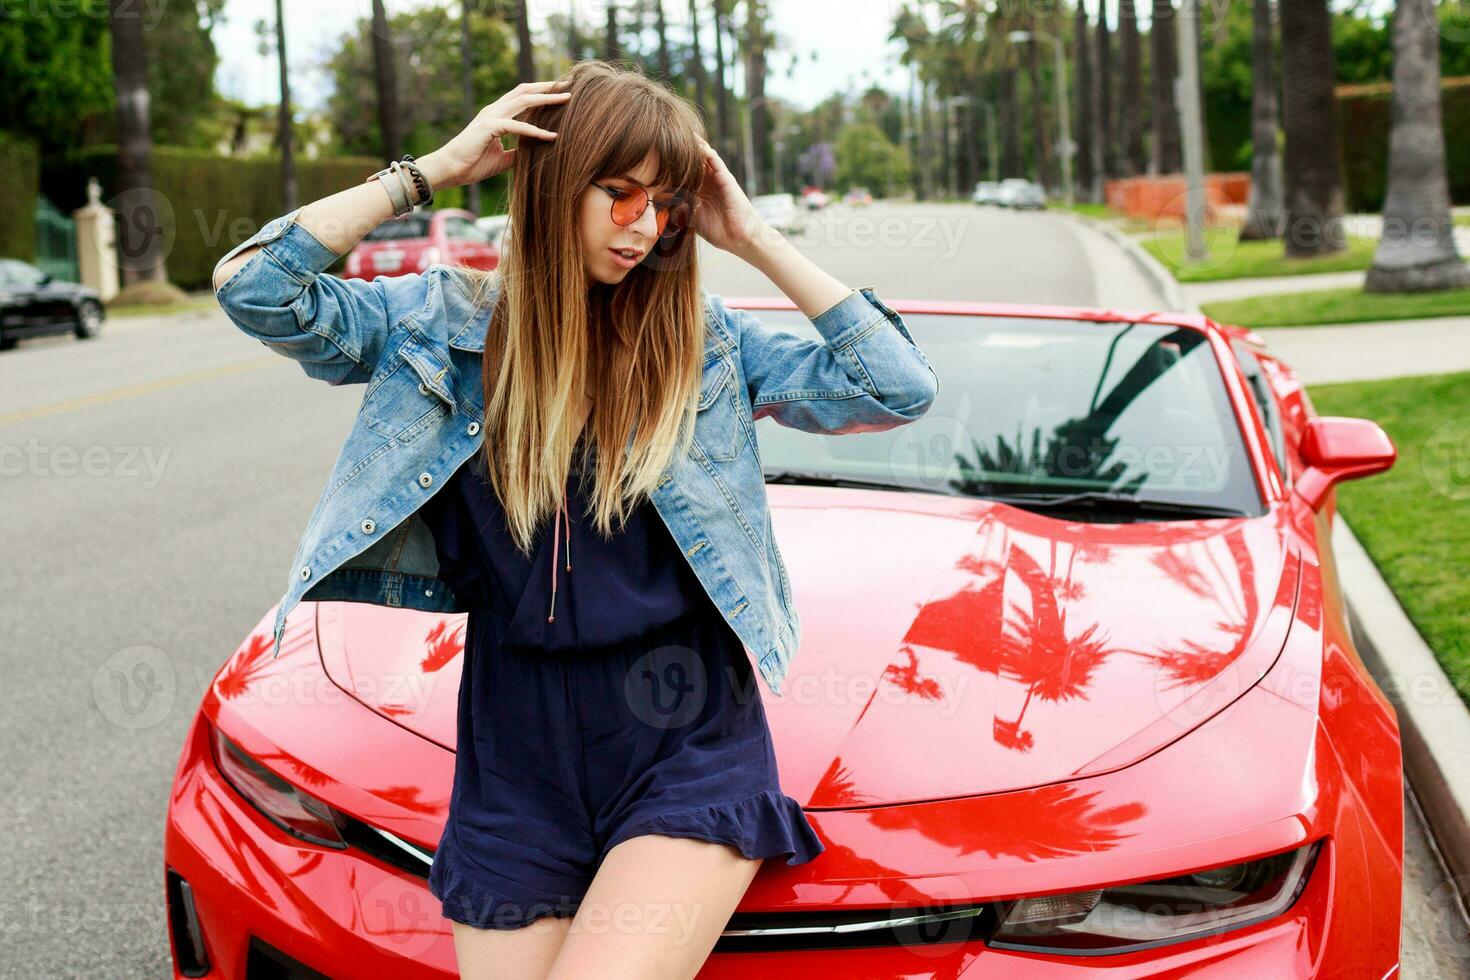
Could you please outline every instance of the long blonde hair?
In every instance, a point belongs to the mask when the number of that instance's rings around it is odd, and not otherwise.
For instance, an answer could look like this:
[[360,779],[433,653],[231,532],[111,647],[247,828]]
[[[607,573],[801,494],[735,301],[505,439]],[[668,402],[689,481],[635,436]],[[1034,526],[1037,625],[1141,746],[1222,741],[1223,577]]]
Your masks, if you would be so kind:
[[595,445],[595,475],[589,493],[597,529],[606,537],[656,485],[669,461],[688,447],[700,382],[705,327],[694,230],[690,227],[671,244],[660,239],[619,284],[587,283],[578,231],[578,202],[592,180],[636,170],[651,149],[658,153],[659,171],[652,184],[666,183],[695,200],[704,175],[702,119],[690,102],[636,70],[598,61],[583,61],[568,69],[551,88],[574,93],[566,103],[535,106],[520,118],[559,134],[555,140],[519,139],[510,178],[509,217],[497,271],[467,270],[478,298],[493,278],[501,285],[487,329],[484,351],[484,468],[505,510],[508,528],[519,549],[529,555],[535,531],[560,505],[570,472],[585,389],[595,400],[585,426],[583,462]]

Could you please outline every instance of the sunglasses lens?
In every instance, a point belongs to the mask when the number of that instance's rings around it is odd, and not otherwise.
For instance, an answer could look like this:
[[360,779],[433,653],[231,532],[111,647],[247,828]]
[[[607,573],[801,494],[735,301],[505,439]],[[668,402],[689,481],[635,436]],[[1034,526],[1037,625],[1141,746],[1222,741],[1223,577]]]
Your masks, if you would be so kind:
[[612,202],[611,211],[614,222],[621,226],[629,225],[636,221],[642,214],[647,204],[647,195],[643,189],[635,187],[622,188],[622,194]]
[[665,238],[672,238],[678,235],[687,227],[689,218],[689,205],[684,202],[678,202],[661,212],[659,218],[659,234]]

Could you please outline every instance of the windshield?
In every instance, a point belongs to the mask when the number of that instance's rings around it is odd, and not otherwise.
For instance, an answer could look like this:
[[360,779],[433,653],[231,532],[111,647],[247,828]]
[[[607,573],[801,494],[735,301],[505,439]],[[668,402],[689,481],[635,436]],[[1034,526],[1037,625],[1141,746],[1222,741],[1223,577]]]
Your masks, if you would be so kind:
[[[1265,511],[1214,353],[1202,332],[1151,323],[1099,323],[1060,319],[924,314],[906,314],[903,320],[938,374],[941,388],[934,404],[920,420],[885,431],[825,436],[784,427],[766,417],[756,421],[759,449],[768,479],[815,475],[900,488],[976,496],[1048,495],[1104,492],[1152,502],[1228,509],[1257,516]],[[761,311],[756,314],[770,326],[816,340],[821,336],[799,311]]]

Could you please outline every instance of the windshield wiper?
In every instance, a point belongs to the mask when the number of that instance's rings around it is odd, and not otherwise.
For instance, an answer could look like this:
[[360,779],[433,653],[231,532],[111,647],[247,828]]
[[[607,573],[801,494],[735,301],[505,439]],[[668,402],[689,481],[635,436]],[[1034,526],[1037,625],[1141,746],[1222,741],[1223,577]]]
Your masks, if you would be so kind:
[[1222,506],[1141,498],[1122,493],[1101,491],[1085,491],[1067,494],[1046,494],[982,495],[986,498],[1019,506],[1050,507],[1072,504],[1099,507],[1109,507],[1122,510],[1206,517],[1245,517],[1251,515],[1237,508]]
[[824,472],[785,469],[787,470],[764,470],[765,482],[776,484],[832,486],[911,492],[923,492],[954,496],[961,495],[945,484],[934,486],[901,483],[885,480],[867,479]]

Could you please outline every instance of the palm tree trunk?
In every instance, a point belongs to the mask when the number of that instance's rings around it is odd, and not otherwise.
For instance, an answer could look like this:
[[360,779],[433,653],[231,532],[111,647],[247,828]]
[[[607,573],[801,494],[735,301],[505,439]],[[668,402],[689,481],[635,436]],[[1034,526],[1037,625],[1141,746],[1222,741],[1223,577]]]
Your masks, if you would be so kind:
[[1092,102],[1091,95],[1094,89],[1091,71],[1088,16],[1085,5],[1078,1],[1074,16],[1074,41],[1076,68],[1076,101],[1077,110],[1076,133],[1075,179],[1083,200],[1092,201],[1095,180]]
[[1134,0],[1119,0],[1119,26],[1122,67],[1122,84],[1120,90],[1120,158],[1118,172],[1120,176],[1129,177],[1144,173],[1148,167],[1143,132],[1143,80],[1141,58],[1141,42],[1138,30]]
[[725,5],[729,0],[713,0],[714,5],[716,70],[715,74],[716,120],[717,133],[716,146],[720,156],[728,161],[732,161],[729,117],[729,94],[726,82],[726,68],[727,62],[724,51],[727,17]]
[[1346,249],[1346,236],[1342,221],[1344,202],[1338,108],[1335,93],[1335,66],[1327,0],[1280,0],[1283,78],[1284,161],[1285,253],[1288,257],[1306,257],[1336,253]]
[[1043,87],[1040,68],[1042,39],[1036,32],[1036,19],[1033,13],[1030,28],[1033,32],[1033,40],[1027,44],[1028,74],[1030,94],[1036,181],[1046,187],[1056,187],[1059,182],[1053,146],[1050,137],[1051,127],[1048,111],[1048,99]]
[[1154,172],[1162,174],[1173,174],[1182,171],[1182,145],[1174,86],[1178,71],[1177,57],[1176,14],[1171,0],[1154,0],[1150,33],[1152,62],[1151,75]]
[[1278,142],[1278,105],[1272,0],[1254,0],[1252,135],[1253,145],[1252,179],[1246,217],[1239,234],[1239,240],[1271,240],[1281,237],[1282,219],[1282,170]]
[[1019,120],[1020,112],[1016,81],[1017,68],[1008,57],[1000,75],[1001,89],[1001,104],[1002,154],[1000,170],[1001,178],[1022,177],[1021,140]]
[[280,93],[277,140],[281,156],[282,206],[285,211],[296,210],[298,195],[296,173],[294,162],[294,143],[292,121],[292,107],[287,66],[287,56],[283,9],[285,0],[276,0],[275,6],[276,20],[276,43],[278,59]]
[[1098,170],[1104,179],[1117,175],[1118,167],[1116,137],[1116,106],[1113,95],[1113,59],[1111,33],[1108,25],[1106,1],[1099,0],[1099,15],[1096,33],[1096,44],[1095,71],[1098,82],[1098,102],[1096,118],[1097,140],[1101,150],[1101,157]]
[[755,193],[763,193],[770,184],[767,179],[769,172],[769,146],[770,114],[765,95],[764,85],[767,67],[764,0],[746,0],[746,81],[747,111],[750,115],[749,136],[752,144],[751,151],[754,173],[746,176]]
[[[460,21],[462,102],[462,108],[466,124],[478,114],[478,109],[474,95],[474,51],[472,43],[472,19],[473,5],[467,0],[462,0]],[[481,213],[481,198],[479,182],[466,184],[466,208],[477,215]],[[524,9],[524,4],[517,4],[517,19]]]
[[534,48],[529,23],[529,0],[521,0],[515,7],[515,26],[517,41],[517,68],[518,82],[535,82]]
[[699,21],[698,0],[689,0],[691,54],[690,54],[689,71],[694,80],[695,100],[702,120],[708,120],[708,82],[701,47]]
[[395,161],[401,158],[401,137],[399,127],[399,114],[393,45],[383,0],[373,0],[373,46],[378,115],[382,154],[387,161]]
[[658,41],[658,52],[660,77],[672,84],[672,69],[668,41],[666,20],[662,0],[654,0],[656,29]]
[[1364,284],[1366,292],[1422,292],[1463,288],[1470,284],[1470,267],[1463,262],[1456,246],[1447,184],[1446,157],[1441,110],[1439,40],[1434,0],[1397,0],[1393,24],[1393,99],[1387,195],[1383,211],[1383,233]]
[[146,53],[141,6],[122,0],[109,0],[109,16],[118,131],[119,200],[126,202],[118,227],[123,286],[139,282],[163,282],[167,280],[161,219],[152,187],[151,162],[152,143]]
[[606,61],[611,62],[616,61],[620,57],[619,30],[615,0],[606,0],[606,16],[602,58]]

